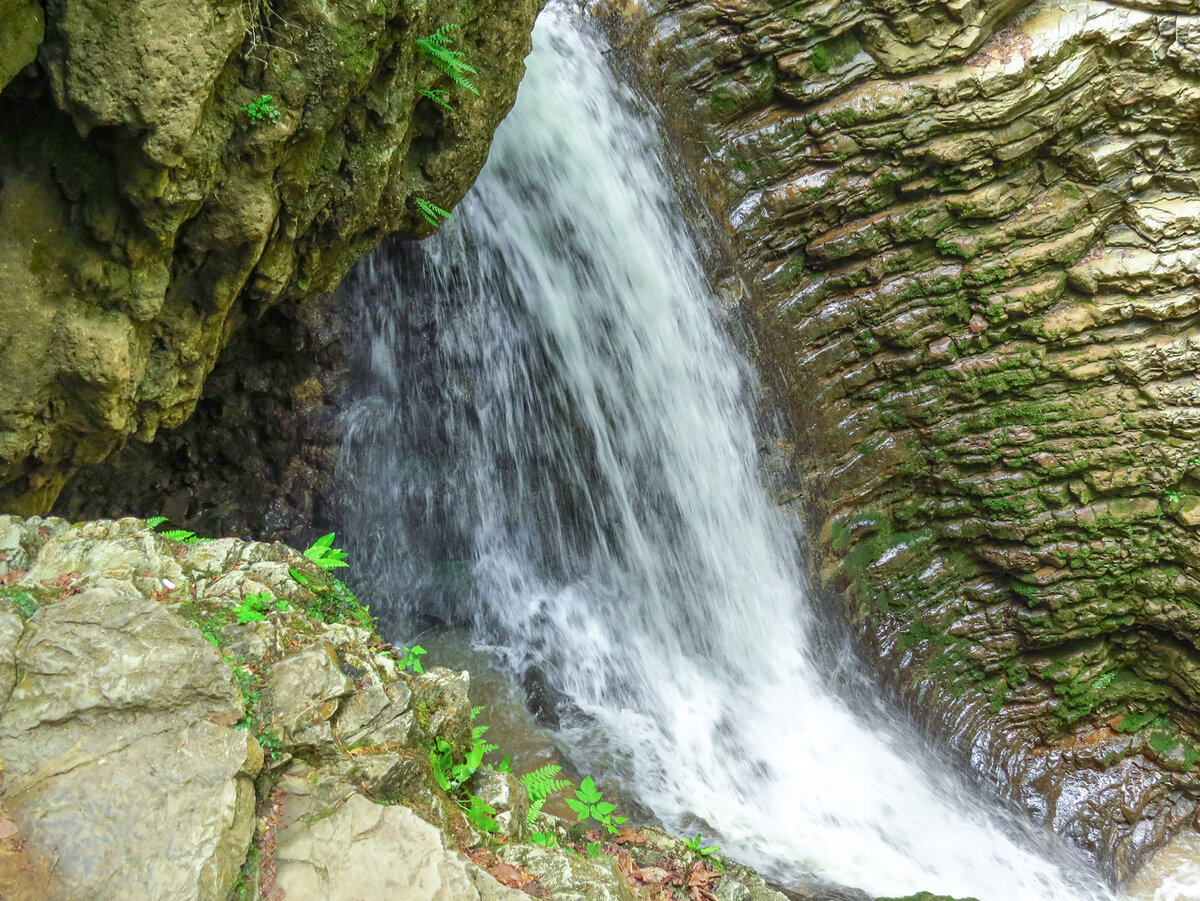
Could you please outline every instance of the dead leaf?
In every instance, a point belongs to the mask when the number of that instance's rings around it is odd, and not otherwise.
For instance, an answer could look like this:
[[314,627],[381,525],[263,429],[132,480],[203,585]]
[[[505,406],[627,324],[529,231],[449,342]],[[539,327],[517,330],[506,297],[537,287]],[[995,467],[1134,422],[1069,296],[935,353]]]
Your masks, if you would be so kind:
[[648,837],[644,834],[631,828],[626,827],[621,829],[618,835],[612,838],[612,842],[619,845],[623,845],[628,843],[641,844],[648,841]]
[[24,577],[28,572],[24,570],[10,570],[0,575],[0,587],[5,586]]
[[721,874],[698,861],[693,867],[688,877],[687,883],[690,895],[693,901],[717,901],[715,894],[711,890],[716,881],[720,880]]

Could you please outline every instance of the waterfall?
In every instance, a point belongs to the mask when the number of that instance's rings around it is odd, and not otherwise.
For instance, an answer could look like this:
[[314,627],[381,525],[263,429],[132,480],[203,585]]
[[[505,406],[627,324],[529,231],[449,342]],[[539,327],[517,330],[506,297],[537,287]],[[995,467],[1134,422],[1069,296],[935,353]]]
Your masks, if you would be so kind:
[[827,674],[810,650],[816,637],[796,559],[796,538],[760,484],[752,422],[753,391],[728,335],[661,156],[654,120],[609,68],[604,43],[578,15],[554,3],[540,17],[524,83],[478,183],[437,237],[417,246],[387,245],[360,267],[350,284],[361,304],[361,364],[347,426],[343,468],[347,532],[359,571],[368,573],[398,641],[430,621],[467,629],[476,643],[494,650],[515,677],[555,693],[543,706],[575,762],[652,810],[669,828],[696,833],[781,881],[807,871],[881,895],[926,890],[993,901],[1062,901],[1111,897],[1069,854],[978,796],[902,730],[855,715],[826,688]]

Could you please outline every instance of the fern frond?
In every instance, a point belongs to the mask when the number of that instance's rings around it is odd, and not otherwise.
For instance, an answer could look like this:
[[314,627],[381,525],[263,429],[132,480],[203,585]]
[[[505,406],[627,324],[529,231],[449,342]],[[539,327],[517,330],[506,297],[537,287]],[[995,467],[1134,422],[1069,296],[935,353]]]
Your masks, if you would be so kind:
[[532,803],[545,800],[551,794],[571,787],[573,783],[565,779],[556,779],[555,776],[561,771],[562,767],[556,764],[547,764],[520,777],[519,780],[525,787]]
[[438,206],[422,198],[414,198],[414,202],[425,219],[430,224],[435,226],[439,225],[442,219],[450,220],[454,218],[452,214]]
[[159,526],[168,521],[168,517],[164,516],[154,516],[146,519],[146,524],[149,529],[157,529]]
[[471,721],[474,721],[483,710],[485,709],[486,705],[479,705],[471,708],[469,717]]
[[197,537],[195,533],[188,530],[176,529],[163,531],[158,534],[169,540],[184,542],[189,542]]
[[425,55],[458,85],[478,95],[479,91],[464,73],[477,75],[477,70],[466,62],[462,52],[449,49],[449,45],[452,39],[449,33],[457,25],[442,25],[433,34],[415,41],[419,51]]
[[445,89],[421,89],[418,93],[447,110],[453,112],[455,108],[447,101],[448,93]]
[[536,820],[546,800],[545,796],[531,801],[530,807],[527,816],[526,824],[527,828],[531,830],[534,828]]

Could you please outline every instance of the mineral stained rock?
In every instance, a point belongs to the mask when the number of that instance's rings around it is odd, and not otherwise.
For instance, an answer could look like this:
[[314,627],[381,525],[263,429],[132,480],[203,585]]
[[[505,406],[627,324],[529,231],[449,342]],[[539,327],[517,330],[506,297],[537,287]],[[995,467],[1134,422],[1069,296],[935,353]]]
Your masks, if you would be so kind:
[[844,596],[869,648],[968,755],[1041,818],[1093,851],[1119,880],[1176,830],[1196,827],[1200,675],[1200,391],[1196,329],[1200,300],[1200,9],[1193,0],[929,3],[924,1],[652,0],[645,15],[632,14],[630,58],[648,58],[647,75],[697,149],[701,188],[754,282],[748,307],[762,370],[795,423],[794,460],[808,478],[801,503],[814,541],[812,566],[827,597]]
[[[276,303],[327,291],[387,233],[421,236],[432,230],[416,200],[450,209],[466,191],[485,159],[493,130],[512,104],[538,3],[533,0],[476,3],[456,0],[185,0],[166,4],[150,0],[50,0],[43,4],[0,0],[0,386],[0,509],[27,513],[47,510],[73,471],[103,459],[133,434],[145,439],[188,418],[218,354],[238,325]],[[469,79],[479,94],[455,84],[418,41],[439,32],[476,72]]]

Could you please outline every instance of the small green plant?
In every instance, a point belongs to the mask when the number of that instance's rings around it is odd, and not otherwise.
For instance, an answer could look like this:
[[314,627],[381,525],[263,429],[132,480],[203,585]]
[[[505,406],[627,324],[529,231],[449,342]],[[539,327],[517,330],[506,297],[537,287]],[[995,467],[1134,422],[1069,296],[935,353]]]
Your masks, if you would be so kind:
[[319,538],[304,552],[304,556],[326,571],[348,566],[346,552],[331,545],[335,538],[335,533],[331,532]]
[[619,833],[619,825],[627,821],[626,817],[613,817],[617,805],[602,800],[603,794],[596,786],[591,776],[586,776],[575,793],[575,797],[566,799],[567,805],[575,812],[580,823],[590,818],[595,820],[613,834]]
[[406,647],[399,649],[398,661],[398,665],[402,670],[411,669],[414,673],[421,674],[425,672],[419,658],[428,652],[417,644],[410,648]]
[[245,661],[231,654],[224,657],[225,662],[230,666],[237,681],[243,698],[245,714],[235,727],[246,729],[252,733],[265,753],[272,759],[278,759],[282,751],[282,739],[271,727],[269,715],[263,707],[260,688],[262,677],[247,666]]
[[418,51],[429,59],[457,85],[477,95],[479,91],[467,77],[468,74],[476,74],[477,70],[467,63],[463,52],[450,49],[452,38],[450,32],[460,27],[452,24],[441,26],[429,36],[415,40]]
[[534,832],[529,835],[529,839],[532,844],[547,848],[552,848],[558,846],[558,839],[552,831],[542,831]]
[[[211,541],[216,539],[197,536],[194,532],[184,529],[171,529],[157,532],[164,538],[186,544],[194,544],[204,541]],[[157,531],[158,527],[169,521],[166,516],[155,516],[146,520],[148,528]]]
[[[453,763],[453,746],[440,736],[436,739],[434,747],[430,752],[431,767],[436,781],[443,790],[449,793],[457,791],[478,769],[482,764],[482,758],[486,753],[499,749],[497,745],[485,741],[483,737],[488,730],[489,726],[474,726],[472,733],[472,746],[462,763]],[[484,708],[480,706],[472,709],[470,718],[472,723]]]
[[701,857],[706,858],[719,851],[719,846],[710,846],[702,847],[701,840],[701,834],[698,833],[694,838],[686,838],[684,840],[686,847]]
[[444,220],[449,220],[454,218],[451,213],[436,205],[422,198],[414,198],[415,203],[425,220],[432,225],[437,226]]
[[497,812],[495,808],[473,794],[466,793],[466,797],[457,801],[458,805],[464,810],[471,823],[482,832],[494,834],[502,831],[494,817]]
[[1182,492],[1175,490],[1168,490],[1164,492],[1164,497],[1169,503],[1177,504],[1181,502],[1183,498]]
[[[280,114],[278,110],[273,104],[273,95],[263,94],[239,108],[248,118],[253,126],[268,122],[275,123],[278,119]],[[249,129],[249,125],[243,124],[243,130]]]
[[526,789],[530,802],[530,806],[526,824],[531,830],[534,826],[536,819],[549,796],[556,793],[573,787],[573,783],[568,780],[556,778],[562,767],[555,764],[547,764],[520,777],[519,781]]
[[[320,580],[315,585],[311,577],[292,567],[288,572],[299,584],[309,589],[315,598],[303,608],[305,614],[329,623],[339,623],[351,618],[367,629],[374,628],[374,620],[366,606],[360,603],[351,590],[340,580],[333,578],[323,584]],[[346,562],[347,552],[331,546],[336,533],[330,533],[320,538],[303,553],[305,557],[325,571],[348,566]]]
[[448,92],[444,89],[420,89],[419,94],[430,100],[434,103],[449,111],[454,111],[454,107],[448,102]]
[[235,608],[236,622],[243,623],[261,621],[265,620],[267,614],[273,610],[285,613],[289,609],[287,601],[283,599],[274,602],[272,596],[268,591],[262,593],[246,595],[241,605]]

